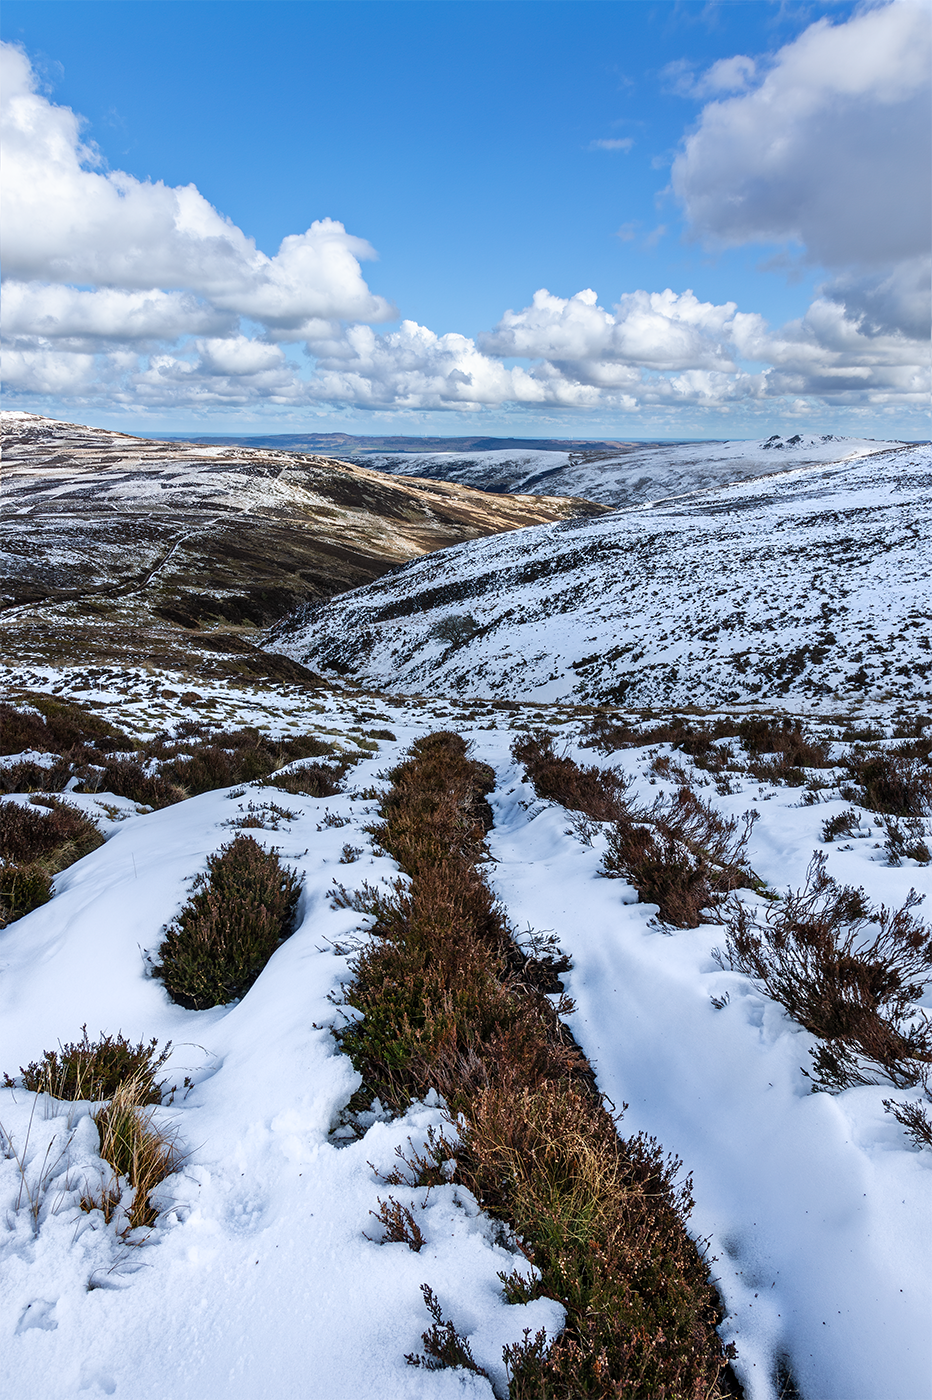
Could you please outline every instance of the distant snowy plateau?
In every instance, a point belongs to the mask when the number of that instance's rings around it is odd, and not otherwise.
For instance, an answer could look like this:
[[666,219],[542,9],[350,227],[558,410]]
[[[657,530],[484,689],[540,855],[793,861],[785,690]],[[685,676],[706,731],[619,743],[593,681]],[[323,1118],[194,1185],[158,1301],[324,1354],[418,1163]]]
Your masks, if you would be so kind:
[[618,508],[747,480],[796,467],[856,460],[902,444],[832,435],[793,434],[785,437],[775,434],[766,439],[675,443],[638,443],[564,451],[505,449],[490,451],[406,452],[402,454],[365,452],[358,457],[366,466],[394,474],[448,481],[497,493],[576,496]]
[[[567,521],[466,543],[404,565],[370,585],[289,617],[271,631],[269,646],[309,665],[398,691],[650,706],[780,704],[787,708],[892,701],[907,708],[928,704],[931,671],[932,448],[821,439],[790,451],[831,455],[835,460],[789,466],[788,455],[764,444],[714,444],[700,464],[698,447],[670,449],[666,471],[655,448],[654,479],[663,500],[618,510],[598,518]],[[608,462],[579,469],[602,476],[602,486],[573,476],[572,491],[605,501],[620,494],[633,471]],[[726,485],[701,485],[720,473],[747,474],[765,457],[771,473]],[[677,496],[671,489],[688,476],[694,487]]]

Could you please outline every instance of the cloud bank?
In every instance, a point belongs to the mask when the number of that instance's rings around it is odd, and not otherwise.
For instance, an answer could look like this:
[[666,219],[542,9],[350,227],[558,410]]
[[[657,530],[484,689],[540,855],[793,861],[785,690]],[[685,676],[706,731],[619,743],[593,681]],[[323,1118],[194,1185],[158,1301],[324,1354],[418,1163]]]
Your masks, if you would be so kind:
[[[775,55],[769,70],[751,90],[708,103],[672,166],[672,186],[694,231],[712,246],[796,242],[808,260],[840,274],[822,290],[877,327],[916,335],[928,328],[932,205],[932,127],[930,101],[932,66],[932,9],[918,0],[898,0],[835,25],[823,18]],[[738,58],[717,63],[693,85],[693,91],[746,88],[758,69],[752,59]]]
[[[720,60],[700,76],[681,68],[667,77],[706,103],[674,163],[671,182],[694,233],[710,244],[792,243],[830,275],[804,317],[774,330],[755,312],[699,300],[690,290],[632,291],[605,307],[591,288],[563,298],[544,289],[476,340],[405,322],[384,333],[372,329],[398,313],[367,286],[360,264],[376,254],[333,219],[319,219],[268,255],[192,186],[171,187],[107,169],[72,111],[42,97],[26,55],[17,46],[2,45],[4,177],[4,373],[7,390],[22,397],[145,411],[344,406],[387,412],[478,411],[507,408],[666,414],[671,424],[683,410],[768,412],[777,402],[861,410],[923,409],[928,396],[928,198],[929,6],[896,0],[834,26],[821,20],[767,61],[742,55]],[[627,139],[592,142],[593,148],[626,151]]]

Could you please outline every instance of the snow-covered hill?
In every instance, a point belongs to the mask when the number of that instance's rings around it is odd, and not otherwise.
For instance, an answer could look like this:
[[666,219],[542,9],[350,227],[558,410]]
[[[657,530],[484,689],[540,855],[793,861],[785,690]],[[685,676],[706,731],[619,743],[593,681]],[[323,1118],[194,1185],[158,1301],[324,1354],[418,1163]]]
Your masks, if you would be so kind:
[[932,684],[932,521],[932,448],[899,447],[835,465],[802,467],[755,481],[685,495],[677,500],[462,545],[409,564],[384,579],[278,624],[268,645],[303,662],[398,690],[545,700],[713,706],[779,700],[804,705],[884,699],[910,710],[927,705]]
[[900,444],[830,435],[795,434],[754,441],[697,442],[677,444],[631,444],[615,449],[554,451],[502,450],[492,451],[365,454],[361,460],[368,466],[394,474],[445,480],[494,492],[573,495],[615,506],[627,506],[752,478],[805,465],[854,461]]

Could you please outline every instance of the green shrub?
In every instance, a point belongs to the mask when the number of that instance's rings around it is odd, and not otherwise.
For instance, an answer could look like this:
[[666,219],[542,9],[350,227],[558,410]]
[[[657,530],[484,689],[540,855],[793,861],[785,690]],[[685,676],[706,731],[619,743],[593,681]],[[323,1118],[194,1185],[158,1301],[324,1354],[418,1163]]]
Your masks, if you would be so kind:
[[24,916],[51,900],[53,876],[44,865],[39,863],[19,864],[14,863],[0,866],[0,929]]
[[0,928],[46,903],[51,898],[52,884],[55,875],[102,844],[104,839],[96,825],[73,805],[47,796],[40,806],[25,806],[12,802],[0,802]]
[[316,797],[323,797],[335,795],[341,791],[344,772],[343,766],[315,763],[307,763],[300,767],[277,773],[267,780],[267,785],[289,794]]
[[282,866],[276,853],[268,852],[251,837],[241,834],[208,858],[208,870],[194,879],[194,894],[168,929],[159,950],[160,964],[153,970],[175,1002],[191,1009],[203,1009],[242,998],[251,987],[278,946],[293,932],[301,884],[295,872]]

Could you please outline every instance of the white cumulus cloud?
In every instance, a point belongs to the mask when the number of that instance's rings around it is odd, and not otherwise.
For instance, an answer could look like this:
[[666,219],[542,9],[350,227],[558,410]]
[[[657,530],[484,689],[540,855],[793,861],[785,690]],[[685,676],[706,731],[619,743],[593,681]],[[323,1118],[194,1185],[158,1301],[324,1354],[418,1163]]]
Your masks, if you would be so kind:
[[[329,219],[315,221],[304,233],[288,235],[273,258],[258,250],[253,240],[212,206],[193,185],[174,187],[103,169],[95,150],[81,141],[81,119],[68,108],[51,103],[36,90],[36,79],[25,53],[12,44],[0,46],[4,175],[3,256],[6,275],[23,282],[81,284],[103,289],[184,291],[207,302],[215,312],[248,316],[282,339],[299,339],[319,320],[386,320],[396,314],[386,300],[371,293],[362,276],[359,260],[376,256],[368,243],[347,233],[342,224]],[[72,334],[82,333],[73,325],[79,309],[85,306],[92,324],[98,316],[90,298],[72,304]],[[190,312],[186,302],[177,301],[180,316],[176,336],[190,330]]]
[[928,252],[930,223],[929,103],[932,36],[929,5],[911,0],[898,0],[835,25],[823,18],[778,53],[762,82],[750,92],[708,104],[672,168],[672,183],[693,226],[706,237],[726,243],[799,240],[813,258],[831,267],[851,263],[880,264]]

